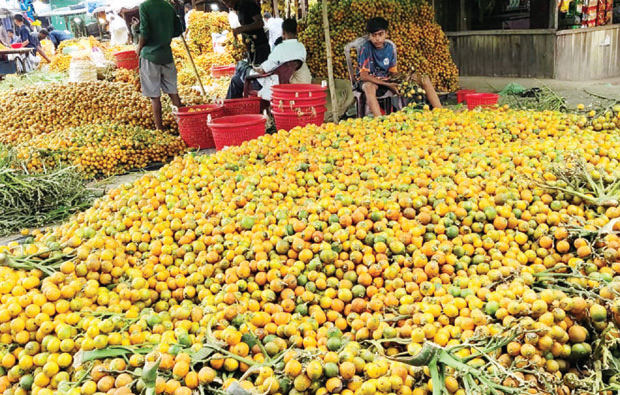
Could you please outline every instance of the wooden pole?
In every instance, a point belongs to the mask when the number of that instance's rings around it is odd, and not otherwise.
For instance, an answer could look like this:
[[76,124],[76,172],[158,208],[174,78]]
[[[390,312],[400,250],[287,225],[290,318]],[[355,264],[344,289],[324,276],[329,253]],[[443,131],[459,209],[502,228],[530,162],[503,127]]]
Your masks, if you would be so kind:
[[200,86],[201,88],[202,94],[206,99],[206,92],[200,77],[199,73],[195,64],[190,50],[185,39],[185,34],[184,32],[181,36],[183,42],[189,58],[191,62],[194,71]]
[[273,6],[274,12],[273,16],[276,18],[278,18],[280,17],[279,13],[278,4],[278,0],[273,0]]
[[550,9],[549,28],[557,31],[559,22],[558,17],[558,7],[557,0],[550,0]]
[[457,26],[458,31],[466,31],[467,29],[466,15],[465,8],[465,0],[460,0],[459,5],[459,13],[458,28]]
[[334,123],[338,122],[338,107],[336,99],[336,94],[334,78],[333,71],[332,56],[332,52],[329,27],[328,12],[327,4],[328,0],[322,0],[323,14],[323,20],[326,44],[327,70],[328,68],[328,80],[329,88],[331,96],[333,117]]

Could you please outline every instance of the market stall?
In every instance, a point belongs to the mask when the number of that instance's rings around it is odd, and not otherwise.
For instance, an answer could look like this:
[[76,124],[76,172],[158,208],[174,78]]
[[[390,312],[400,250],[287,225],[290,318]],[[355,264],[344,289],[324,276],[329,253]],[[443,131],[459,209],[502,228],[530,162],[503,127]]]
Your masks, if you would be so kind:
[[66,7],[52,10],[47,12],[43,12],[38,14],[39,17],[60,17],[64,22],[64,30],[68,30],[72,31],[75,37],[79,37],[88,35],[88,31],[86,26],[88,10],[83,7],[75,9],[71,7]]
[[25,55],[33,50],[29,48],[11,48],[9,49],[0,49],[0,77],[3,77],[4,75],[17,73],[19,71],[23,71],[25,68],[22,56],[26,56]]
[[620,75],[620,63],[617,58],[620,53],[620,25],[614,23],[613,12],[613,2],[609,0],[584,0],[562,1],[558,4],[556,0],[483,0],[471,2],[461,0],[459,7],[450,7],[447,0],[435,1],[438,20],[451,40],[451,52],[462,76],[488,76],[552,78],[568,80],[587,80],[602,79]]

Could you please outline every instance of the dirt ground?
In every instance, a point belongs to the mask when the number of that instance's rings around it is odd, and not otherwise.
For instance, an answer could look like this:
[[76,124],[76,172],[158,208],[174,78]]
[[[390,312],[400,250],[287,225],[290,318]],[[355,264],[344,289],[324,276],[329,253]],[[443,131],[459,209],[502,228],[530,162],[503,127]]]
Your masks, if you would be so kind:
[[479,92],[499,92],[507,85],[511,83],[516,83],[521,85],[527,89],[538,87],[547,86],[560,96],[566,99],[567,105],[569,109],[574,108],[579,104],[587,106],[598,107],[602,104],[609,103],[613,101],[620,101],[620,77],[612,79],[593,81],[566,81],[546,79],[502,78],[476,77],[460,77],[460,82],[459,84],[462,89],[475,89]]

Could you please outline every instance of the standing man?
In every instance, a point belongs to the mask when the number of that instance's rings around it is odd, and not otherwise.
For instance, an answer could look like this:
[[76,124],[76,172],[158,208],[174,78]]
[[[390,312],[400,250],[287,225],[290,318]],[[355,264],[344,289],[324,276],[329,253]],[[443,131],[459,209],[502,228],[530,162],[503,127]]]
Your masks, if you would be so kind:
[[182,34],[182,28],[181,23],[172,5],[165,0],[147,0],[139,6],[140,21],[134,18],[133,26],[139,25],[139,44],[136,51],[140,58],[140,78],[143,95],[151,99],[156,129],[163,130],[161,99],[161,92],[168,94],[176,107],[182,107],[178,93],[177,84],[177,73],[170,45],[172,38]]
[[271,13],[265,11],[264,17],[268,31],[270,49],[273,50],[275,43],[277,39],[283,36],[283,30],[282,26],[283,20],[280,18],[272,17]]
[[241,34],[246,45],[248,63],[253,66],[257,66],[267,60],[270,52],[269,42],[264,27],[264,22],[261,13],[260,5],[254,0],[224,0],[225,4],[236,12],[241,26],[233,29],[233,35],[237,36]]
[[11,39],[10,35],[1,22],[0,25],[0,44],[5,45],[3,46],[9,47],[11,43]]

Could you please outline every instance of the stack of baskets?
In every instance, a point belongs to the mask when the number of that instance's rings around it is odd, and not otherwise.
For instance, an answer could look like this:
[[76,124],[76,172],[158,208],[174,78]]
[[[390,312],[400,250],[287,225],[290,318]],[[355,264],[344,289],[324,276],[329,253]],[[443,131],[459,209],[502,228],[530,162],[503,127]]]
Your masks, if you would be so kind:
[[215,142],[211,131],[207,123],[209,116],[213,119],[224,116],[224,106],[216,104],[207,104],[180,108],[175,112],[175,114],[179,128],[179,132],[182,138],[188,147],[203,149],[215,147]]
[[311,124],[319,125],[323,123],[326,110],[327,89],[324,85],[304,84],[283,84],[272,87],[271,111],[274,117],[277,129],[280,130],[290,130],[298,126],[302,127]]

